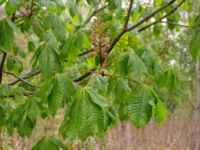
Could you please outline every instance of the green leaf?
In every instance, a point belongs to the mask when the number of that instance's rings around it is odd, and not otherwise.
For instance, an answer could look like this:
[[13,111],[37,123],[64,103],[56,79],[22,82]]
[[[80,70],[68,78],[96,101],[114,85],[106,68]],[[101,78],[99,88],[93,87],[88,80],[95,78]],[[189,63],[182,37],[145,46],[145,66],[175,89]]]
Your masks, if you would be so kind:
[[109,115],[104,113],[104,109],[105,111],[108,107],[108,104],[105,99],[101,96],[95,91],[89,88],[85,87],[86,88],[82,88],[77,91],[74,97],[74,100],[71,106],[69,113],[67,113],[63,122],[60,128],[60,131],[63,136],[68,138],[71,140],[73,140],[79,137],[83,139],[85,139],[90,135],[95,135],[102,136],[105,131],[107,127],[104,121],[105,121],[105,115]]
[[65,75],[61,75],[59,74],[54,77],[47,80],[42,87],[38,93],[40,96],[42,100],[42,103],[46,102],[47,99],[48,101],[48,105],[50,114],[54,116],[56,113],[59,107],[60,107],[66,103],[64,102],[69,102],[74,94],[76,90],[73,83],[71,79],[70,79]]
[[87,110],[85,109],[87,106],[86,102],[84,101],[85,95],[83,92],[79,91],[78,91],[74,97],[74,101],[71,106],[69,114],[67,114],[60,128],[60,131],[63,137],[67,137],[68,139],[72,140],[76,139],[79,135],[79,134],[84,127],[86,123],[87,114],[86,112]]
[[49,109],[50,114],[54,116],[56,114],[57,110],[60,106],[62,102],[64,94],[63,91],[64,93],[62,85],[58,80],[57,78],[55,79],[54,79],[52,92],[51,93],[48,97],[48,101]]
[[153,100],[149,91],[139,86],[138,86],[134,88],[133,87],[132,91],[128,97],[126,101],[126,103],[125,108],[127,112],[126,112],[130,121],[132,122],[135,127],[140,128],[146,125],[149,121],[152,115],[152,107],[149,102]]
[[198,15],[195,19],[192,25],[192,28],[196,30],[200,29],[200,15]]
[[68,148],[61,142],[55,138],[51,136],[48,137],[50,138],[48,138],[50,142],[51,142],[63,150],[67,150]]
[[31,101],[29,105],[28,112],[28,117],[32,120],[34,120],[39,112],[39,107],[37,103],[36,102],[37,99],[36,98],[34,99],[35,98],[31,99]]
[[69,6],[69,12],[72,18],[73,17],[75,16],[77,12],[76,8],[76,4],[74,3],[70,3]]
[[128,53],[123,53],[125,54],[122,54],[118,62],[117,66],[117,70],[121,75],[133,77],[131,78],[135,79],[141,79],[143,77],[147,74],[147,69],[143,62],[142,61],[137,55]]
[[56,49],[52,48],[52,47],[47,45],[44,49],[43,48],[39,54],[39,65],[41,69],[41,70],[45,77],[47,77],[51,76],[54,72],[55,71],[56,71],[60,72],[61,70],[61,65],[60,60],[58,55],[58,51],[57,53]]
[[5,8],[8,15],[10,15],[14,13],[14,11],[15,13],[17,9],[18,10],[22,5],[22,0],[8,0],[8,2],[6,4]]
[[86,0],[89,5],[95,6],[97,2],[97,0]]
[[168,112],[166,108],[162,102],[163,101],[158,100],[156,105],[155,112],[155,117],[157,122],[160,123],[161,123],[166,120],[167,116],[168,116]]
[[199,54],[200,50],[200,31],[197,31],[194,35],[190,43],[190,47],[189,51],[193,59],[196,60]]
[[10,133],[12,133],[14,128],[17,127],[18,129],[19,134],[22,136],[30,136],[34,127],[35,127],[36,123],[36,115],[31,115],[29,118],[27,114],[28,114],[29,101],[28,101],[25,103],[20,105],[12,111],[12,112],[9,117],[7,121],[7,129],[8,129]]
[[68,77],[65,75],[61,75],[59,76],[58,77],[58,82],[62,88],[63,92],[63,98],[68,101],[72,99],[71,98],[74,94],[76,91],[75,87],[72,80]]
[[23,118],[20,122],[20,123],[18,127],[18,131],[21,136],[30,136],[34,127],[36,123],[36,121],[34,120],[32,120],[27,117]]
[[69,36],[67,40],[64,44],[64,46],[61,53],[61,57],[66,59],[66,57],[69,63],[70,61],[70,63],[74,61],[78,55],[80,51],[81,50],[86,49],[90,47],[90,43],[89,39],[84,32],[80,31],[77,32],[69,35]]
[[8,57],[7,60],[6,66],[9,71],[13,70],[15,66],[15,60],[16,62],[15,57],[11,56],[12,57]]
[[157,74],[155,76],[157,84],[159,88],[167,88],[169,92],[170,93],[171,93],[175,90],[177,89],[179,81],[178,78],[177,73],[172,69],[170,69],[162,70],[160,68],[160,72],[157,72]]
[[115,9],[120,6],[120,1],[118,0],[107,0],[109,8],[113,10],[114,9]]
[[32,19],[30,20],[32,25],[33,31],[40,39],[43,39],[44,33],[44,28],[45,30],[44,25],[42,18],[37,17],[39,16],[34,15],[30,18]]
[[154,4],[155,6],[159,6],[163,4],[164,1],[162,0],[154,0]]
[[29,52],[34,52],[36,50],[36,46],[34,42],[33,41],[29,41],[28,44],[28,48]]
[[46,24],[51,27],[51,29],[56,38],[61,41],[65,41],[66,39],[66,33],[65,28],[63,23],[58,17],[53,14],[48,14],[45,19],[45,24]]
[[162,30],[162,25],[158,24],[157,24],[153,26],[153,32],[155,36],[159,36],[161,34]]
[[8,51],[12,49],[14,45],[15,42],[13,41],[15,40],[14,37],[13,29],[8,22],[7,19],[2,19],[4,20],[0,20],[0,48],[5,49],[3,50]]
[[67,150],[67,147],[61,142],[55,138],[51,136],[47,137],[42,137],[32,148],[32,150],[58,150],[62,149],[63,150]]
[[125,101],[125,97],[126,99],[127,94],[130,90],[128,83],[128,81],[121,79],[111,78],[108,80],[108,84],[107,89],[108,93],[115,101],[117,103],[123,104]]
[[0,0],[0,6],[7,1],[5,0]]

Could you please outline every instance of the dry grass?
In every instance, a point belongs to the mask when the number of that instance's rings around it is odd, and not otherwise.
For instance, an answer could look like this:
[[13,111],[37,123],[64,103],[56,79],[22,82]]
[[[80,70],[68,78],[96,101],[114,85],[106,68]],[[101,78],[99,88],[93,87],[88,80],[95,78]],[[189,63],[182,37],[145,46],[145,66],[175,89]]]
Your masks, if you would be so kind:
[[[98,141],[93,139],[89,139],[86,144],[80,143],[76,144],[74,149],[81,150],[200,150],[200,123],[192,119],[191,114],[186,116],[178,117],[170,117],[166,122],[161,125],[157,125],[154,121],[151,121],[149,125],[142,129],[135,129],[130,123],[126,122],[121,123],[116,127],[108,131],[108,132],[104,139]],[[22,139],[15,135],[10,139],[11,146],[13,150],[30,150],[31,144],[39,139],[36,138],[40,136],[41,132],[39,132],[40,128],[33,134],[35,135],[28,139]],[[54,129],[55,131],[55,127],[50,130]],[[6,148],[2,150],[7,150]]]
[[149,125],[142,129],[135,129],[130,123],[126,122],[119,124],[116,128],[111,130],[107,135],[104,141],[105,142],[100,142],[100,144],[96,145],[94,149],[97,150],[105,149],[114,150],[200,150],[200,123],[194,121],[189,115],[185,117],[175,118],[170,118],[163,124],[159,126],[152,121]]

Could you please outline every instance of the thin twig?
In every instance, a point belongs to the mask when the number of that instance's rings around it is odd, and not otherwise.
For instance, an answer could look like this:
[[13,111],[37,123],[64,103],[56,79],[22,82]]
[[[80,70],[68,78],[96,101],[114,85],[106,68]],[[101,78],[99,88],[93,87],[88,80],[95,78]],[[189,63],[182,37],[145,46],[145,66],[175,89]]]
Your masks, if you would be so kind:
[[153,22],[154,23],[150,23],[150,24],[145,26],[138,30],[138,32],[144,31],[145,30],[153,25],[157,24],[158,23],[163,19],[167,17],[176,11],[185,1],[186,0],[182,0],[178,5],[169,12],[163,16],[159,19]]
[[34,0],[32,0],[31,3],[30,13],[29,13],[28,17],[30,18],[32,16],[33,12],[34,4]]
[[133,0],[131,0],[129,6],[128,13],[126,17],[126,20],[124,26],[124,30],[126,30],[128,25],[128,24],[131,14],[133,4]]
[[[115,74],[101,73],[103,72],[99,71],[92,69],[94,70],[74,70],[69,72],[65,72],[65,74],[72,74],[81,72],[85,72],[89,74],[96,73],[94,74],[98,74],[104,76],[115,78],[122,78],[130,81],[137,84],[144,85],[142,86],[147,87],[149,86],[145,84],[140,82],[141,81],[136,80],[126,76],[123,76]],[[73,81],[76,82],[78,81]]]
[[169,6],[175,2],[177,0],[173,0],[169,1],[168,3],[166,3],[156,10],[151,13],[147,15],[136,23],[127,29],[126,31],[131,31],[142,24],[143,23],[145,22],[157,14],[161,11]]
[[[131,1],[129,6],[128,15],[127,13],[125,24],[123,29],[114,39],[111,43],[110,46],[107,51],[108,55],[110,53],[116,44],[125,33],[131,31],[142,24],[143,23],[148,20],[161,11],[175,2],[175,0],[171,0],[171,1],[165,4],[153,12],[149,14],[142,19],[137,22],[137,23],[132,26],[128,28],[127,27],[130,16],[129,16],[131,12],[132,6],[131,7],[132,3],[132,0]],[[80,81],[91,75],[91,72],[89,72],[74,80],[75,82],[79,82]],[[91,70],[96,70],[95,68]]]
[[123,35],[127,32],[129,32],[133,30],[139,26],[143,23],[148,20],[161,11],[175,2],[175,0],[171,0],[171,1],[165,4],[156,10],[151,13],[147,15],[136,23],[130,27],[126,28],[125,30],[123,29],[116,37],[112,42],[108,50],[108,53],[110,53],[116,44],[120,39],[122,36]]
[[40,70],[38,69],[34,70],[36,71],[32,71],[26,74],[25,74],[18,78],[14,80],[7,84],[11,86],[14,85],[19,82],[23,80],[20,80],[20,78],[25,80],[26,79],[27,79],[34,76],[39,74],[40,72]]
[[79,82],[91,75],[93,72],[94,71],[97,69],[95,67],[93,70],[92,68],[89,72],[88,70],[87,73],[86,73],[80,77],[76,79],[72,80],[75,82]]
[[91,15],[85,20],[84,25],[88,24],[92,18],[94,16],[99,12],[105,9],[107,6],[104,6],[100,8],[98,9],[99,8],[95,8]]
[[2,83],[3,69],[7,55],[7,53],[3,51],[2,50],[3,54],[0,65],[0,83]]
[[167,21],[162,21],[162,20],[159,22],[163,23],[175,25],[182,27],[188,28],[189,26],[188,25],[180,24],[175,22]]
[[[119,40],[120,38],[126,31],[127,26],[130,18],[131,12],[133,1],[134,0],[131,0],[129,7],[127,17],[126,15],[126,19],[123,30],[121,32],[114,40],[111,44],[108,50],[107,49],[108,55],[110,51]],[[73,80],[74,82],[78,82],[86,78],[92,74],[91,72],[87,72],[87,73],[78,78]],[[96,69],[97,68],[93,68],[92,70],[91,68],[91,71],[95,71]]]
[[[14,77],[28,85],[32,86],[33,87],[40,88],[40,86],[34,84],[16,75],[14,73],[5,71],[4,73],[14,76]],[[8,85],[10,85],[9,83]]]

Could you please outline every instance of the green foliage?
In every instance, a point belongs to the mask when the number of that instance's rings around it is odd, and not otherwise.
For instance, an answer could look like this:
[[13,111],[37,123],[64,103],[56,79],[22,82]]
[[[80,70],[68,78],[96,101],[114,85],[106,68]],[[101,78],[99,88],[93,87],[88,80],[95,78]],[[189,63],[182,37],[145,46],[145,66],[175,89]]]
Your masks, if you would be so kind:
[[17,127],[18,131],[21,136],[30,136],[34,127],[35,127],[36,123],[36,118],[39,108],[37,102],[36,103],[37,99],[36,98],[32,98],[27,101],[27,102],[16,107],[12,112],[9,117],[7,121],[7,128],[10,134],[11,133],[12,133],[14,128]]
[[107,115],[109,104],[109,102],[95,91],[89,88],[85,87],[86,88],[82,88],[77,91],[74,97],[73,103],[71,105],[70,111],[66,114],[65,118],[60,128],[60,131],[63,136],[63,137],[67,137],[72,140],[78,137],[82,139],[86,139],[89,135],[93,135],[102,136],[106,129],[108,125],[107,123],[106,125],[106,118],[109,118],[108,113]]
[[61,70],[61,65],[58,53],[56,49],[49,45],[45,44],[44,44],[40,46],[35,53],[34,58],[33,56],[34,64],[33,63],[34,67],[37,63],[38,62],[39,62],[39,66],[41,70],[45,77],[47,77],[51,76],[54,72],[55,71],[56,71],[60,72]]
[[50,78],[44,85],[39,92],[40,96],[41,94],[41,98],[45,103],[46,99],[48,101],[49,113],[54,116],[56,113],[58,108],[61,107],[61,104],[64,104],[65,101],[70,101],[71,97],[74,93],[75,92],[75,88],[71,80],[65,76],[63,75],[59,75],[54,78]]
[[131,92],[126,101],[125,109],[126,109],[128,116],[128,117],[132,123],[133,123],[135,127],[139,128],[142,127],[148,123],[152,115],[152,106],[150,104],[151,100],[152,102],[153,100],[149,92],[146,90],[140,87],[134,87]]
[[8,0],[8,2],[7,2],[5,7],[6,11],[8,14],[12,14],[21,7],[23,1],[21,0]]
[[39,140],[32,148],[32,150],[42,150],[46,149],[57,150],[61,149],[63,150],[67,150],[68,148],[61,142],[55,138],[51,136],[47,137],[44,137]]
[[193,23],[192,27],[194,30],[193,36],[190,43],[190,50],[189,48],[190,53],[194,60],[196,60],[198,58],[200,49],[200,43],[199,45],[200,41],[200,19],[199,19],[200,17],[198,16]]
[[[84,1],[78,0],[68,0],[65,5],[61,0],[29,0],[25,1],[19,0],[0,0],[0,5],[4,5],[6,13],[0,21],[0,49],[5,55],[0,55],[0,73],[2,80],[0,86],[0,127],[6,127],[9,133],[13,132],[15,127],[21,136],[30,136],[40,115],[44,119],[50,116],[55,117],[60,109],[66,112],[59,129],[59,134],[73,142],[78,139],[86,140],[90,136],[103,137],[108,129],[114,126],[119,121],[128,120],[137,128],[144,127],[153,116],[156,122],[161,123],[167,118],[169,112],[165,106],[169,101],[170,96],[170,102],[176,98],[179,80],[178,72],[183,71],[183,65],[176,61],[175,65],[168,63],[174,60],[179,60],[182,56],[182,51],[177,52],[178,56],[172,48],[177,46],[175,42],[175,36],[172,36],[174,41],[170,40],[170,36],[176,32],[182,33],[183,30],[177,27],[178,21],[187,22],[182,18],[184,13],[177,12],[167,16],[166,20],[174,23],[165,25],[159,22],[153,26],[142,32],[141,28],[158,19],[176,7],[179,1],[174,2],[174,3],[153,16],[149,14],[155,9],[160,8],[165,2],[162,0],[156,0],[152,6],[142,6],[140,1],[136,2],[130,11],[127,10],[129,1],[111,0],[100,1],[94,0],[88,0]],[[33,146],[32,150],[67,149],[65,145],[53,137],[43,137]],[[200,43],[199,17],[197,17],[192,26],[192,38],[190,46],[190,53],[195,60],[198,59]],[[150,18],[142,22],[146,15]],[[16,79],[9,80],[12,74]],[[135,24],[139,20],[139,24]],[[9,74],[8,78],[5,74]],[[166,35],[162,36],[164,32]]]
[[9,20],[5,19],[1,20],[0,21],[0,48],[4,50],[4,51],[8,51],[13,48],[14,44],[14,34],[13,29],[9,22]]
[[146,67],[142,61],[137,55],[130,53],[124,53],[119,59],[118,63],[117,72],[119,72],[121,75],[125,76],[129,76],[135,79],[139,79],[145,76],[146,73],[147,75],[147,69]]

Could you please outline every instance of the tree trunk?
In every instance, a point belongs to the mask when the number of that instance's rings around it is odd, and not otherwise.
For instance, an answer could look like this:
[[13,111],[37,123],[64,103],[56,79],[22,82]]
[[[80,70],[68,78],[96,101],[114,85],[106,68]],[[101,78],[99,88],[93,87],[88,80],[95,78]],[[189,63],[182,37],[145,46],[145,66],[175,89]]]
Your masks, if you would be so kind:
[[[199,75],[199,61],[197,58],[197,61],[195,65],[195,110],[196,108],[195,112],[198,111],[196,112],[200,112],[199,109],[200,111],[200,90]],[[200,114],[199,113],[194,116],[196,120],[197,119],[200,119]]]
[[192,149],[197,150],[199,150],[200,149],[199,138],[200,131],[198,130],[197,126],[199,126],[200,122],[200,118],[199,120],[200,114],[200,92],[199,75],[199,61],[198,58],[195,64],[195,76],[194,74],[195,80],[195,101],[193,113],[193,120],[192,124],[193,128],[192,139],[190,140],[192,140],[191,144]]

